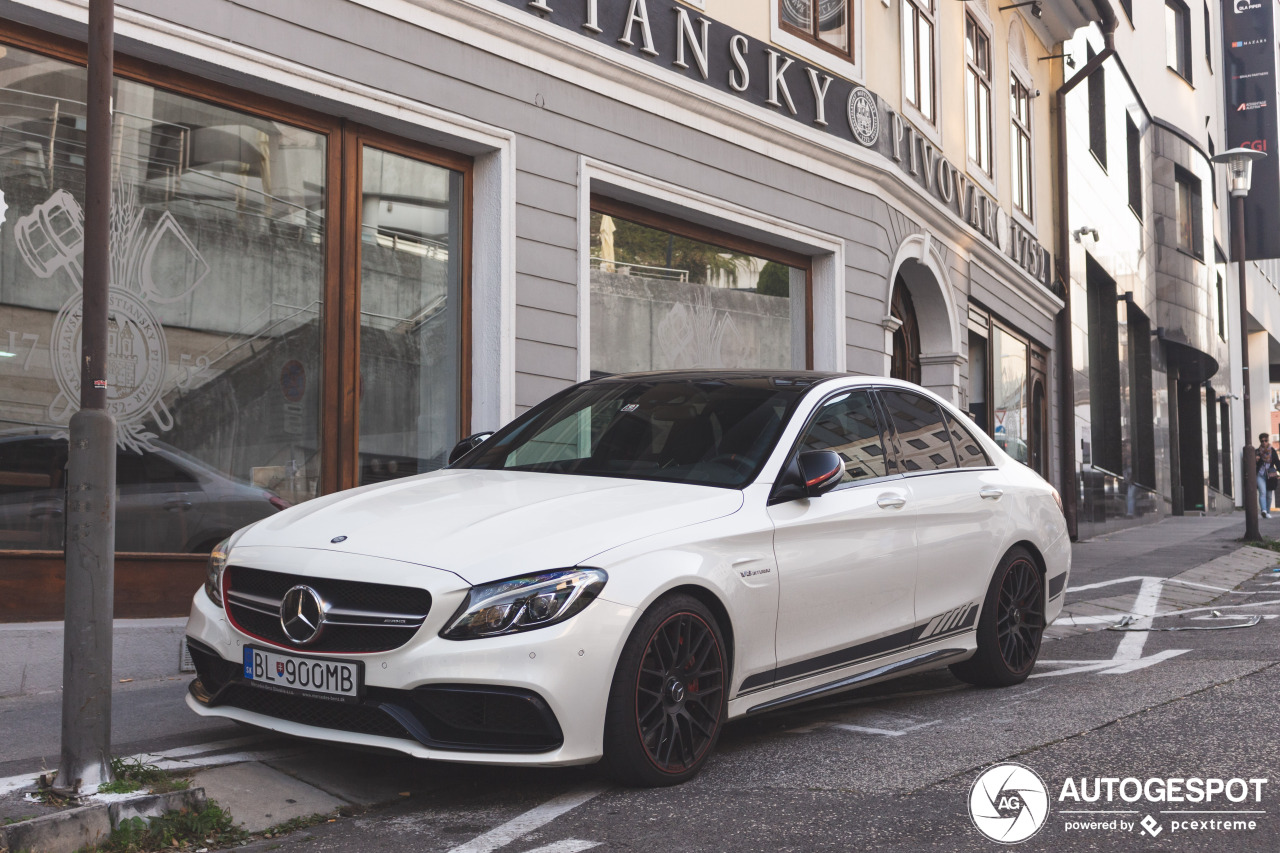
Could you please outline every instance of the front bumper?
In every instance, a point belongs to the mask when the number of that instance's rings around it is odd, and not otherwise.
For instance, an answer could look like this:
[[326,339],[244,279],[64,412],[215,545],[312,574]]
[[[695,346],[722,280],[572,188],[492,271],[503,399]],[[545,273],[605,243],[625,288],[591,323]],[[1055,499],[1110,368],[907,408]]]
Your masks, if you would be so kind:
[[245,680],[241,671],[244,645],[271,646],[238,632],[224,614],[201,590],[195,597],[186,631],[199,676],[186,697],[188,706],[199,715],[224,717],[287,734],[319,740],[398,751],[418,757],[457,762],[554,766],[591,763],[602,756],[605,709],[617,658],[637,616],[636,609],[600,599],[563,624],[508,636],[466,641],[444,640],[437,634],[466,594],[463,588],[431,590],[435,602],[425,624],[406,645],[392,651],[357,655],[312,655],[292,649],[281,650],[303,657],[357,659],[364,662],[366,695],[359,705],[268,691]]

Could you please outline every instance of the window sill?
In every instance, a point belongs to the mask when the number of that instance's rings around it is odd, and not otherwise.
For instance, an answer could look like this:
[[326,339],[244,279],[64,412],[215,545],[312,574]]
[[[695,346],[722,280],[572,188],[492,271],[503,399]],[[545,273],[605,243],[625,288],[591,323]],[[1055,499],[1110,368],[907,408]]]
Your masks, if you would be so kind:
[[1198,255],[1181,247],[1176,247],[1176,251],[1180,254],[1188,257],[1202,264],[1206,262],[1202,255]]
[[1108,168],[1106,162],[1099,155],[1097,151],[1091,147],[1089,151],[1093,158],[1104,174],[1108,174]]
[[942,145],[940,131],[936,124],[925,117],[915,106],[904,100],[902,104],[902,115],[911,120],[916,130],[926,137],[941,151]]
[[1177,78],[1187,85],[1190,89],[1195,90],[1195,86],[1190,78],[1186,77],[1182,73],[1172,66],[1166,65],[1166,69]]
[[1128,204],[1128,208],[1140,224],[1143,224],[1144,222],[1143,214],[1131,204]]

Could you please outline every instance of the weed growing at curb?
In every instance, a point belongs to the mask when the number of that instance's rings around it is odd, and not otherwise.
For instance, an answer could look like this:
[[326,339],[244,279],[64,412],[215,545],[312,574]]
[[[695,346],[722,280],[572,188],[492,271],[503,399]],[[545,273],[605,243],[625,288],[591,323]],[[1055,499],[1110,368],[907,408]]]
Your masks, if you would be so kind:
[[155,765],[144,763],[141,759],[113,758],[110,763],[113,781],[99,786],[98,793],[119,794],[133,793],[144,787],[157,794],[187,789],[191,780],[174,776]]
[[230,814],[210,801],[202,811],[182,810],[168,812],[148,822],[138,816],[121,822],[97,849],[106,853],[150,853],[154,851],[182,850],[193,847],[225,846],[245,839],[249,836],[235,825]]

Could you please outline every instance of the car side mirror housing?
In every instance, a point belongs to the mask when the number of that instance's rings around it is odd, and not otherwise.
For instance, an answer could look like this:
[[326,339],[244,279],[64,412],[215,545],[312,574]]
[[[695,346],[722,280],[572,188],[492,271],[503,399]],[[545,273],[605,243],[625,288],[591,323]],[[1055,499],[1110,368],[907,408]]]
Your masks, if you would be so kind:
[[451,451],[448,457],[448,464],[452,465],[472,450],[479,446],[495,433],[488,431],[473,434],[462,439]]
[[806,498],[816,498],[829,491],[839,484],[844,471],[844,462],[838,454],[831,450],[803,451],[785,467],[774,488],[769,500],[770,505]]
[[802,452],[797,459],[807,496],[811,498],[821,496],[838,485],[845,471],[843,459],[833,450],[815,450]]

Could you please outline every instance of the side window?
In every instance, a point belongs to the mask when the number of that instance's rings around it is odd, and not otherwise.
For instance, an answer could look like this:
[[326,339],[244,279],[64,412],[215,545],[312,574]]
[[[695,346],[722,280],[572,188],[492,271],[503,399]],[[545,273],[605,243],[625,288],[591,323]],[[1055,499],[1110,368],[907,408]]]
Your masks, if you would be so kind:
[[852,391],[828,401],[819,409],[801,437],[798,451],[833,450],[845,461],[845,471],[840,484],[887,476],[884,440],[870,393],[866,391]]
[[959,460],[960,467],[967,468],[975,468],[990,467],[991,463],[982,447],[962,421],[947,414],[946,419],[950,430],[953,446]]
[[898,436],[900,455],[899,460],[903,473],[948,469],[958,467],[949,432],[941,409],[932,401],[915,393],[893,390],[881,390],[881,395],[886,411]]

